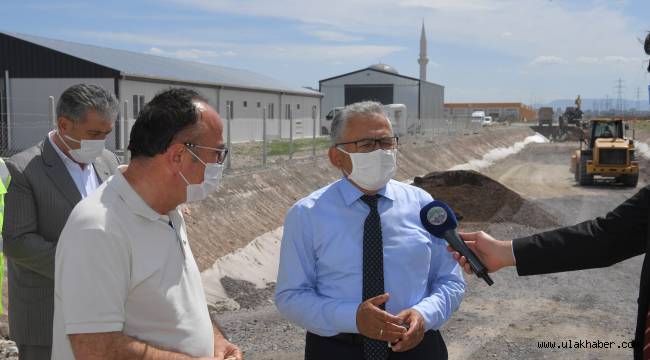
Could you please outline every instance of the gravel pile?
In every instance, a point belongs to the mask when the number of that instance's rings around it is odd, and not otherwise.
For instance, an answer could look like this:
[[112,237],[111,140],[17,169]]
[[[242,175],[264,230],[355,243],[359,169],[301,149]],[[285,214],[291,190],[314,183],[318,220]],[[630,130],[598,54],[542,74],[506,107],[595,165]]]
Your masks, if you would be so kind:
[[0,339],[0,359],[18,360],[18,350],[15,343],[12,341],[4,339]]
[[558,220],[540,207],[525,199],[512,190],[488,177],[475,171],[457,170],[454,171],[433,172],[423,177],[415,177],[413,184],[430,193],[434,199],[440,200],[448,204],[459,216],[459,221],[475,223],[496,223],[507,222],[519,224],[539,229],[551,228],[558,225]]
[[251,309],[263,305],[267,305],[272,302],[273,295],[275,290],[275,283],[267,283],[265,288],[261,289],[257,288],[253,283],[243,280],[236,279],[226,276],[220,280],[229,298],[233,300],[243,309]]

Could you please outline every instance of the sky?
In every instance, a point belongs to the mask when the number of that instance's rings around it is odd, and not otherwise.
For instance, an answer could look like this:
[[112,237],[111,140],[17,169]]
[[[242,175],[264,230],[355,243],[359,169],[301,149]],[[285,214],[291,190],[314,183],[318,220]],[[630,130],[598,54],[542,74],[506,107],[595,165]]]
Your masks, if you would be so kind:
[[650,29],[650,0],[644,0],[235,0],[132,0],[92,1],[0,0],[1,18],[0,31],[14,32],[246,69],[279,79],[289,84],[318,88],[318,80],[357,70],[379,62],[391,65],[404,75],[418,77],[419,38],[423,21],[426,27],[429,60],[428,80],[445,86],[445,102],[514,101],[528,103],[545,103],[557,99],[617,97],[617,79],[623,79],[623,97],[636,101],[638,88],[641,102],[647,104],[650,76],[646,71],[648,56],[644,54],[641,41]]

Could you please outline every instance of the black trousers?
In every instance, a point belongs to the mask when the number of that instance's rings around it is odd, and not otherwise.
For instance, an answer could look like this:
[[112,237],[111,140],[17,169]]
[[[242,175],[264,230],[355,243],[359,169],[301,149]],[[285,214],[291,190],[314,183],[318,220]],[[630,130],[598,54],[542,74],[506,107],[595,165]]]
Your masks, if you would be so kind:
[[16,344],[19,351],[19,360],[50,360],[51,356],[52,346],[40,346],[32,345]]
[[[308,332],[306,337],[305,356],[305,360],[363,360],[363,345],[360,340],[361,336],[348,337],[342,340],[340,337],[322,337]],[[389,360],[448,360],[447,348],[439,331],[435,330],[431,330],[426,332],[422,341],[417,347],[405,352],[393,352],[389,350]]]

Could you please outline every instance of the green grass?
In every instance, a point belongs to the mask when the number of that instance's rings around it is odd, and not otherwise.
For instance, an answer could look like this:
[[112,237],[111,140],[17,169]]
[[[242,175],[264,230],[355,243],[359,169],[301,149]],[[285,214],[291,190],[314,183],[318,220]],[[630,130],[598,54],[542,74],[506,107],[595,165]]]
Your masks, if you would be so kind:
[[[290,150],[290,142],[287,140],[276,140],[269,143],[267,150],[268,156],[288,155]],[[309,150],[311,150],[313,145],[313,139],[298,139],[293,142],[293,153]],[[320,150],[328,148],[330,146],[330,142],[329,138],[316,138],[316,150]]]
[[[638,130],[650,131],[650,121],[644,120],[639,120],[634,124],[634,128]],[[632,128],[632,126],[629,127]]]
[[[270,141],[267,145],[267,156],[285,156],[289,154],[290,148],[290,143],[288,139],[279,139]],[[233,145],[233,153],[248,156],[261,156],[262,152],[262,142],[258,141],[259,142],[252,142]],[[307,151],[311,151],[313,142],[312,138],[293,139],[293,153]],[[330,141],[329,137],[318,137],[315,139],[316,145],[316,151],[327,149],[330,145]]]

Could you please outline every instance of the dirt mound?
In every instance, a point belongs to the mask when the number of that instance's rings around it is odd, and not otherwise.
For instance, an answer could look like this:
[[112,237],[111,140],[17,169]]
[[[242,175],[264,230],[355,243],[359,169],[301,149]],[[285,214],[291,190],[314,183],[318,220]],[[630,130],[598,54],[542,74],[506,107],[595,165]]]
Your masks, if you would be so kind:
[[457,170],[451,171],[433,172],[423,177],[415,177],[413,184],[423,189],[431,194],[433,198],[445,202],[459,215],[459,219],[464,222],[482,222],[495,223],[508,222],[520,224],[540,229],[558,226],[558,221],[550,214],[538,206],[522,197],[512,190],[484,175],[474,171]]

